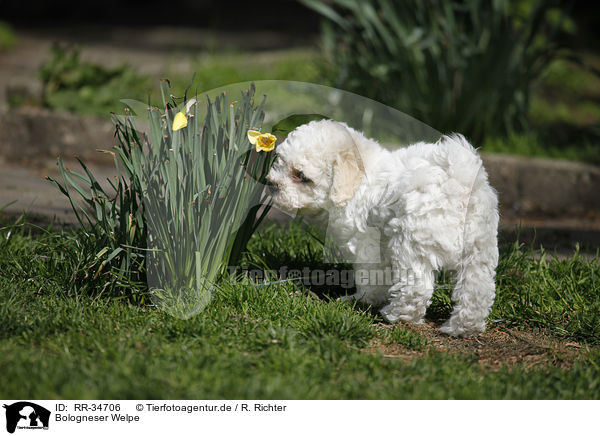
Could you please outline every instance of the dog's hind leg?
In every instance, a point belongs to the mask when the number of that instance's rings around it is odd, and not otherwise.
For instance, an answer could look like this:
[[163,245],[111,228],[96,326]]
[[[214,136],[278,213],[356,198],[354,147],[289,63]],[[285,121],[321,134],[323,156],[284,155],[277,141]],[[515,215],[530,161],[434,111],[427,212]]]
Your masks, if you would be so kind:
[[466,337],[485,331],[487,317],[493,304],[495,292],[495,267],[488,263],[472,260],[459,271],[456,286],[453,292],[452,297],[455,307],[449,320],[439,330],[449,335]]
[[[463,250],[457,270],[456,284],[452,297],[455,306],[450,318],[439,331],[454,336],[469,336],[485,331],[485,321],[491,310],[495,294],[495,272],[498,261],[497,234],[498,222],[497,199],[495,194],[483,180],[479,184],[481,188],[473,192],[469,204],[464,232]],[[484,173],[480,172],[479,177],[483,177]]]

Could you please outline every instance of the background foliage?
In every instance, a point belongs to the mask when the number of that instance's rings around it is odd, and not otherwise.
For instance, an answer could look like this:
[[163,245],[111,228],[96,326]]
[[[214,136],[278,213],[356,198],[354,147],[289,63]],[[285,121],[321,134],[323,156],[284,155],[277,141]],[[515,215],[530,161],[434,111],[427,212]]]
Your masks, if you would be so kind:
[[108,68],[95,64],[83,61],[80,56],[80,48],[55,45],[51,48],[49,58],[40,68],[38,75],[42,81],[43,87],[42,104],[47,107],[90,115],[98,115],[105,116],[111,112],[117,112],[122,106],[117,99],[125,96],[145,100],[150,92],[150,78],[137,73],[131,66],[124,65],[114,68]]
[[459,131],[478,141],[486,135],[503,134],[525,126],[531,96],[532,84],[559,53],[555,38],[558,31],[570,29],[570,23],[553,0],[530,2],[502,1],[484,2],[476,0],[458,1],[430,0],[423,1],[361,0],[301,0],[304,4],[320,13],[326,20],[323,35],[325,48],[336,69],[335,85],[393,106],[427,123],[442,132]]

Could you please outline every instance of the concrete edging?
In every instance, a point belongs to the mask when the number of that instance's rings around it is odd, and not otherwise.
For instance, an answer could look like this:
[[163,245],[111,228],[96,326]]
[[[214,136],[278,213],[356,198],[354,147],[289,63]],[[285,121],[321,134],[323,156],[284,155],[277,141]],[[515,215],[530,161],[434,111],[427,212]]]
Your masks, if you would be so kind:
[[491,184],[497,189],[504,214],[511,216],[518,216],[577,217],[588,219],[600,217],[600,167],[578,162],[506,155],[483,154],[484,164],[488,172]]
[[[483,153],[483,160],[491,182],[499,193],[502,209],[503,218],[512,219],[523,217],[555,217],[593,219],[597,222],[600,217],[600,167],[579,162]],[[79,156],[87,162],[99,165],[112,165],[112,159],[108,156],[97,152],[98,149],[109,149],[115,142],[113,124],[109,119],[86,117],[36,108],[23,108],[16,110],[0,110],[0,157],[6,161],[5,165],[34,166],[53,169],[56,157],[60,155],[67,159]]]

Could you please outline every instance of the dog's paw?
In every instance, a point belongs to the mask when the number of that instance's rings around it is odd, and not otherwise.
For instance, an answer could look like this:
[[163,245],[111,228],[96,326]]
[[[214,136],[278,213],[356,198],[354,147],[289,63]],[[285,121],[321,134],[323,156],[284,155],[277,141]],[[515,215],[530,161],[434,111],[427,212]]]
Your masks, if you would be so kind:
[[443,324],[439,331],[450,336],[466,338],[466,337],[470,337],[484,332],[486,327],[485,321],[471,322],[464,323],[460,323],[455,320],[451,318]]
[[394,304],[390,304],[380,309],[380,312],[386,322],[393,324],[397,323],[401,321],[410,323],[415,324],[422,324],[424,321],[424,317],[420,312],[407,310],[402,310],[398,307],[393,305]]

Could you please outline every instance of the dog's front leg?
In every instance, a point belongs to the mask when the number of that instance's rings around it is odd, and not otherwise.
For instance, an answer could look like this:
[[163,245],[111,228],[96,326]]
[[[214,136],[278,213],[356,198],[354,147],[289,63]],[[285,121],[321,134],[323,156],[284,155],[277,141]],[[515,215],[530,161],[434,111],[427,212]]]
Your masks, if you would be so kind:
[[383,307],[380,311],[386,321],[393,323],[401,321],[416,323],[422,323],[428,306],[430,304],[434,288],[434,274],[433,269],[424,262],[413,262],[407,264],[411,266],[406,268],[407,263],[397,263],[394,268],[395,283],[388,291],[389,304]]
[[393,282],[393,270],[388,260],[382,259],[381,252],[380,234],[379,230],[368,226],[367,228],[355,233],[346,243],[340,244],[342,252],[345,256],[344,260],[353,264],[354,276],[356,290],[355,294],[340,298],[344,300],[353,299],[377,307],[379,307],[387,301],[389,287]]

